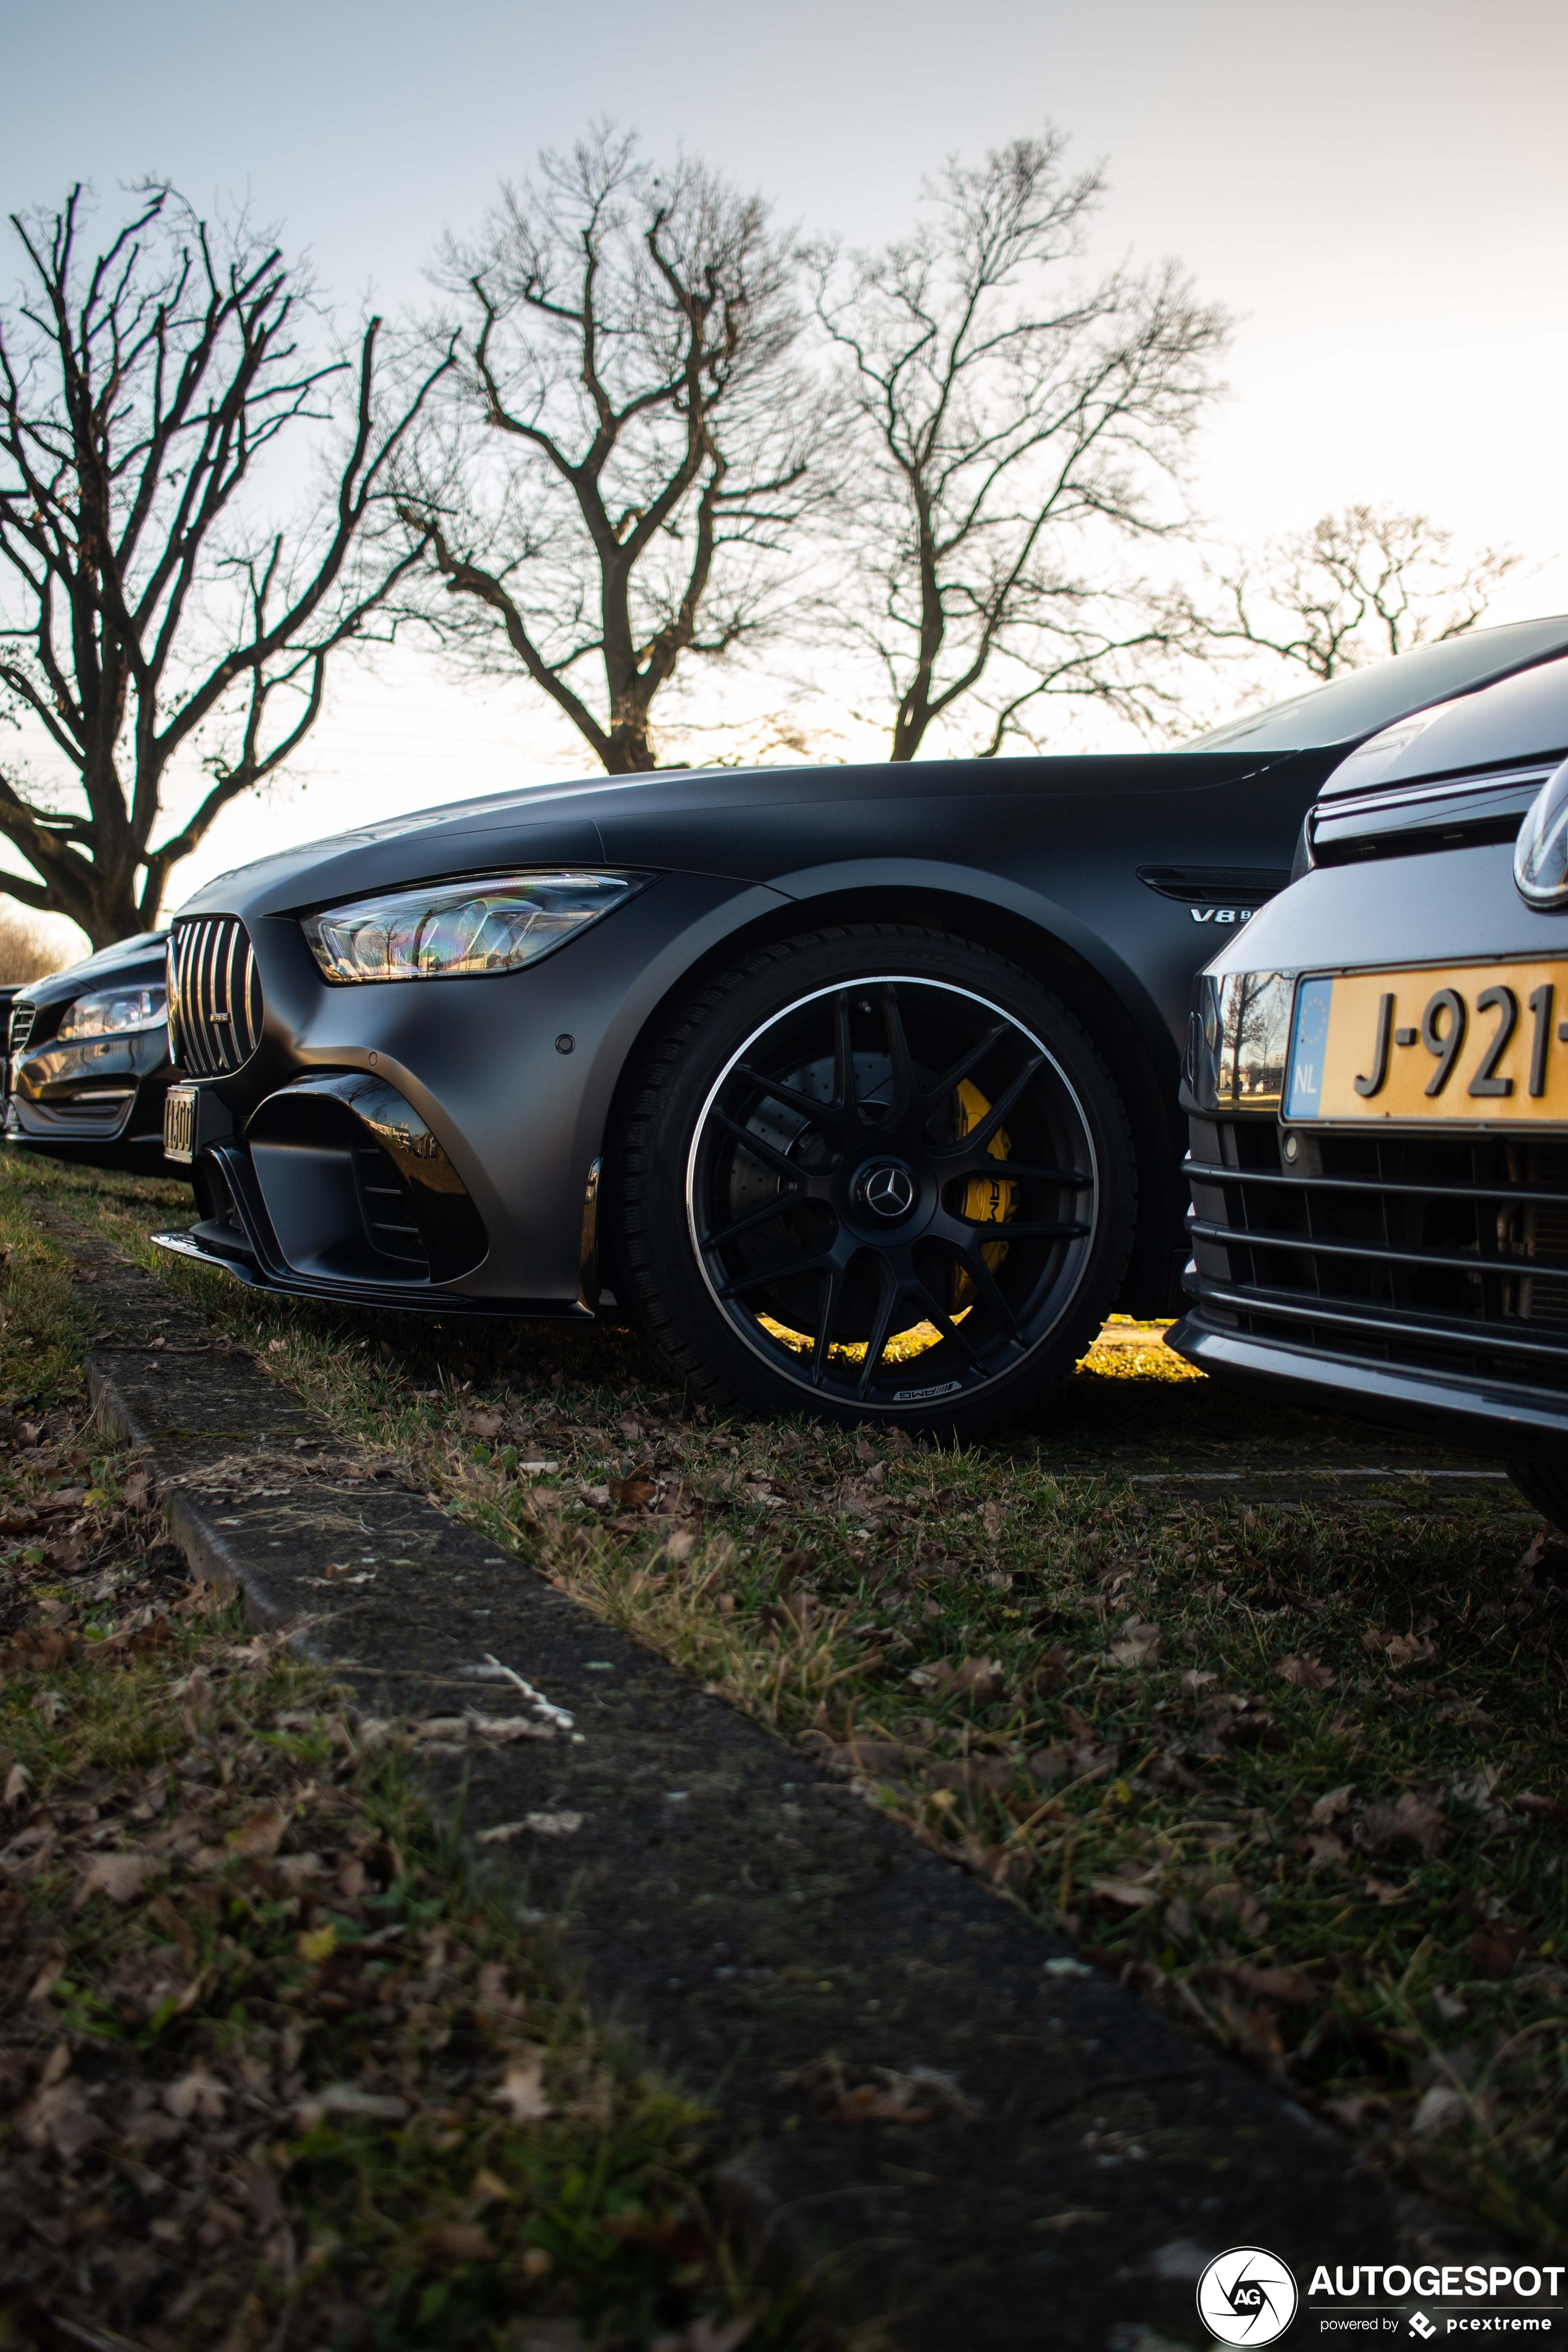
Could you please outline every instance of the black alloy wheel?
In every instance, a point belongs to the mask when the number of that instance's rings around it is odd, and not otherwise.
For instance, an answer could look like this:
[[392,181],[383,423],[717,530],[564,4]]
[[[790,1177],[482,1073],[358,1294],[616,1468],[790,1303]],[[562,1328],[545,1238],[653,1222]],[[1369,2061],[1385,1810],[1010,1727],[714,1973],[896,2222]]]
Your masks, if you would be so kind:
[[1125,1262],[1131,1227],[1132,1161],[1124,1111],[1099,1054],[1068,1011],[1018,968],[971,943],[901,928],[867,926],[765,949],[686,1009],[656,1050],[612,1158],[610,1246],[618,1289],[671,1369],[695,1384],[761,1409],[951,1429],[985,1427],[1069,1371],[1107,1312]]

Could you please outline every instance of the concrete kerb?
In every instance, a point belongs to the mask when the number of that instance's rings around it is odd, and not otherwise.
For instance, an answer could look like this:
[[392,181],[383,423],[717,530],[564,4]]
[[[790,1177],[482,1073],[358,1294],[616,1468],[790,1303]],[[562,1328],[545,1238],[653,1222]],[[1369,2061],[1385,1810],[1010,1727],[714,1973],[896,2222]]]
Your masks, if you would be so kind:
[[42,1212],[117,1322],[89,1353],[89,1391],[104,1428],[146,1454],[174,1538],[195,1571],[240,1596],[252,1624],[285,1627],[350,1688],[362,1713],[384,1718],[477,1713],[512,1719],[518,1736],[416,1764],[436,1807],[476,1839],[521,1905],[545,1916],[593,2004],[715,2109],[727,2190],[761,2249],[831,2286],[832,2302],[910,2352],[1105,2351],[1142,2338],[1199,2346],[1193,2283],[1210,2254],[1240,2242],[1272,2248],[1304,2279],[1318,2263],[1475,2261],[1494,2238],[1356,2168],[1345,2143],[1263,2082],[1171,2023],[783,1744],[427,1500],[376,1479],[320,1415],[220,1339],[195,1308],[68,1220]]

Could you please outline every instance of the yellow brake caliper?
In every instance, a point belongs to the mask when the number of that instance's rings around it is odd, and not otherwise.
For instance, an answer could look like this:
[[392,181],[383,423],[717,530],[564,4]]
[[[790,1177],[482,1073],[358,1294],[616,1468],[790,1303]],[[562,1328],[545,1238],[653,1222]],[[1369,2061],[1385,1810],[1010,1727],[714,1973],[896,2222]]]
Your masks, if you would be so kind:
[[[970,1177],[964,1196],[963,1215],[974,1223],[1005,1223],[1016,1213],[1018,1186],[1015,1180],[980,1174]],[[955,1113],[955,1136],[961,1140],[981,1124],[991,1108],[988,1098],[967,1078],[957,1088]],[[952,1312],[973,1303],[974,1291],[971,1276],[961,1267],[955,1270]],[[982,1258],[994,1275],[1007,1254],[1008,1243],[1000,1239],[980,1244]],[[1000,1161],[1006,1161],[1011,1149],[1009,1131],[1001,1128],[987,1147],[988,1155]]]

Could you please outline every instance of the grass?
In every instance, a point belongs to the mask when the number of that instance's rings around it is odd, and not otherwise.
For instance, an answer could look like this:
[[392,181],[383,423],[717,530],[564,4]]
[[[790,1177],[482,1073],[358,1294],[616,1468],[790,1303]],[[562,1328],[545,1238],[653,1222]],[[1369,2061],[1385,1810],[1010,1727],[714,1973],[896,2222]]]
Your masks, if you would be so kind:
[[0,1190],[5,1298],[0,1340],[0,2347],[55,2341],[155,2352],[344,2347],[528,2352],[657,2346],[664,2352],[786,2352],[829,2340],[784,2297],[754,2288],[714,2218],[706,2117],[677,2087],[640,2074],[560,1984],[527,1918],[430,1819],[404,1776],[396,1742],[368,1745],[341,1692],[276,1638],[250,1637],[210,1592],[191,1587],[132,1456],[104,1450],[88,1421],[79,1360],[86,1328],[69,1268],[10,1183]]
[[[1362,2154],[1555,2254],[1568,2245],[1568,1893],[1563,1886],[1568,1557],[1504,1486],[1455,1493],[1421,1476],[1277,1505],[1255,1478],[1253,1499],[1196,1498],[1147,1473],[1388,1461],[1386,1439],[1226,1396],[1121,1326],[1032,1429],[957,1449],[689,1414],[623,1331],[360,1318],[271,1299],[159,1262],[266,1363],[358,1436],[395,1454],[428,1490],[696,1676],[820,1757],[918,1834],[1337,2123]],[[175,1192],[58,1170],[40,1179],[51,1195],[150,1263],[148,1227],[189,1214]]]

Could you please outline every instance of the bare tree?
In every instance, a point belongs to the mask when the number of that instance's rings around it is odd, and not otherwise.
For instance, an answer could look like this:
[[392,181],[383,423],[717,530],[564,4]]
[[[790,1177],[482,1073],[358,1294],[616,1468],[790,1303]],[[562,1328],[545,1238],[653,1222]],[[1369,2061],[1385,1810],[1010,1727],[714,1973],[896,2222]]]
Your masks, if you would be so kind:
[[1235,644],[1270,651],[1321,681],[1424,644],[1458,636],[1479,623],[1497,587],[1520,566],[1519,554],[1490,547],[1469,558],[1455,553],[1453,536],[1425,515],[1360,504],[1323,516],[1308,530],[1271,541],[1258,559],[1239,561],[1214,575],[1218,607],[1205,617],[1193,609],[1193,619],[1215,644]]
[[1184,447],[1217,391],[1211,370],[1227,332],[1221,312],[1199,304],[1173,264],[1142,274],[1121,268],[1085,285],[1074,267],[1104,185],[1099,170],[1068,173],[1063,136],[1050,129],[967,166],[952,160],[924,195],[925,215],[915,233],[877,253],[819,257],[817,313],[844,361],[862,446],[841,508],[855,586],[847,616],[851,635],[875,656],[893,702],[891,758],[910,760],[939,721],[951,740],[966,700],[984,712],[969,739],[985,754],[1028,732],[1025,716],[1049,696],[1091,697],[1147,719],[1158,705],[1149,658],[1171,645],[1174,625],[1161,602],[1117,568],[1127,543],[1160,537],[1178,522],[1168,500]]
[[426,434],[404,506],[447,586],[434,618],[449,648],[491,671],[524,672],[572,723],[606,771],[622,774],[655,765],[654,706],[688,656],[712,661],[757,636],[770,622],[784,543],[813,499],[811,411],[791,358],[800,330],[793,249],[771,229],[766,207],[689,158],[658,173],[640,158],[635,138],[600,127],[566,154],[542,153],[537,180],[505,189],[474,244],[448,243],[440,274],[457,306],[462,364],[446,391],[442,435]]
[[[354,357],[306,361],[297,330],[310,290],[268,235],[202,221],[167,184],[140,189],[128,216],[93,256],[79,186],[57,214],[12,218],[25,273],[17,299],[0,310],[0,710],[46,739],[56,776],[35,779],[21,761],[0,761],[0,834],[32,868],[32,877],[0,870],[0,894],[73,919],[97,946],[155,924],[172,867],[195,847],[225,805],[279,770],[317,719],[331,655],[367,633],[420,551],[388,508],[389,530],[371,530],[391,461],[443,363],[437,358],[385,417],[377,396],[378,320],[368,321]],[[292,425],[326,421],[336,377],[354,389],[319,511],[294,532],[247,523],[237,501],[263,457]],[[193,813],[154,845],[172,761],[199,751],[209,782]]]

